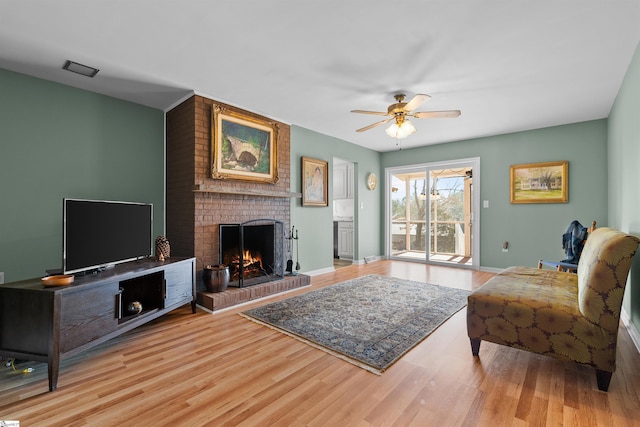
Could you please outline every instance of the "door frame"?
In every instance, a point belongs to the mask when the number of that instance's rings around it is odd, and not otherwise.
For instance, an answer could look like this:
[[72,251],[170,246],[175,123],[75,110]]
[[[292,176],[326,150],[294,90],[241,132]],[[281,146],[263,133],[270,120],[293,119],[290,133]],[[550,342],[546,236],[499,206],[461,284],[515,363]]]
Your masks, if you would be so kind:
[[[470,266],[452,264],[440,262],[429,259],[429,247],[427,247],[424,261],[418,260],[416,261],[431,264],[454,266],[461,268],[469,268],[477,270],[480,268],[480,172],[480,157],[473,157],[471,158],[457,159],[394,167],[389,167],[385,168],[385,199],[384,214],[385,219],[384,226],[384,251],[386,259],[395,259],[409,261],[407,258],[392,257],[391,244],[392,244],[390,235],[391,229],[391,175],[395,174],[423,169],[427,180],[429,179],[429,173],[431,170],[446,169],[455,169],[465,167],[471,167],[473,172],[473,190],[471,196],[471,216],[472,262]],[[426,209],[426,223],[430,224],[430,210]]]

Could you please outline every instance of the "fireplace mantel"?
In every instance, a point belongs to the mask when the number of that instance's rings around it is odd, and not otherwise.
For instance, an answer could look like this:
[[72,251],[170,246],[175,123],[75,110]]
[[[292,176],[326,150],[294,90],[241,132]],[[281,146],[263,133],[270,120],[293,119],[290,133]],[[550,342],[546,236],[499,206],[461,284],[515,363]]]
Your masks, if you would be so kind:
[[193,191],[195,193],[209,193],[226,194],[250,196],[261,197],[286,198],[300,198],[302,197],[301,193],[290,192],[246,189],[228,188],[207,188],[201,185],[195,185]]

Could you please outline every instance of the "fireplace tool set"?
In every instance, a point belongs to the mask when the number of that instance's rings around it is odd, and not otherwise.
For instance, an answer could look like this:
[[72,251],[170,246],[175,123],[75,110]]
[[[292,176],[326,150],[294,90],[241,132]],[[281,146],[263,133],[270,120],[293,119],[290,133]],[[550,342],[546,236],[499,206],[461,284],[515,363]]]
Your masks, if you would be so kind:
[[[287,262],[286,271],[287,272],[292,275],[297,275],[300,268],[299,257],[298,234],[298,230],[295,229],[295,226],[292,226],[291,231],[289,237],[284,236],[287,241],[288,239],[288,248],[289,258]],[[293,246],[293,241],[295,241],[296,251],[296,258],[295,273],[293,270],[293,262],[292,258]]]

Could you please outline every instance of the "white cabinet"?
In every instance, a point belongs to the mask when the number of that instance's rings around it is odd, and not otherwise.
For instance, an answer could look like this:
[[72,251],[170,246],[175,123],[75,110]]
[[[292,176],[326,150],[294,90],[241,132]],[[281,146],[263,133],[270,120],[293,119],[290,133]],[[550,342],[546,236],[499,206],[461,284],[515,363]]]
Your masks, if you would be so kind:
[[354,255],[354,237],[353,222],[349,221],[339,221],[338,224],[338,256],[341,258],[348,258],[352,259]]
[[345,163],[334,165],[333,180],[333,192],[334,190],[333,199],[349,199],[353,198],[354,177],[353,164]]

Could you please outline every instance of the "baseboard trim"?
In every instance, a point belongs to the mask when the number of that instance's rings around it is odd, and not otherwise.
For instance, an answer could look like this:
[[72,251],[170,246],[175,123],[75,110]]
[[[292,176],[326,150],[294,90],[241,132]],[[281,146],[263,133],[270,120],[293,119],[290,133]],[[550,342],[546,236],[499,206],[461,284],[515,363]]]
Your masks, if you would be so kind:
[[334,267],[329,267],[325,268],[311,271],[307,271],[303,272],[305,274],[310,276],[314,276],[322,274],[334,272],[336,271]]
[[621,312],[621,319],[623,324],[627,330],[635,346],[639,354],[640,352],[640,333],[636,327],[631,321],[629,314],[623,308]]

